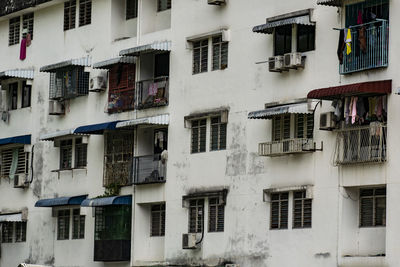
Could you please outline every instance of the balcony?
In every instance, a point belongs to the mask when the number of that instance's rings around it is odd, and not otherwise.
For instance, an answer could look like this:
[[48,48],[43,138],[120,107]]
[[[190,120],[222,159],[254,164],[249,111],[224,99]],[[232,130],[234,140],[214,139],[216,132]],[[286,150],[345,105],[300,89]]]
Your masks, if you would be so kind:
[[386,148],[387,126],[382,124],[372,125],[340,130],[338,132],[335,156],[335,163],[338,165],[344,165],[368,163],[381,163],[386,161],[387,157],[386,152]]
[[133,175],[134,180],[134,184],[138,185],[140,184],[163,183],[166,179],[166,163],[162,162],[160,153],[155,155],[135,157],[134,160],[134,171]]
[[143,109],[164,106],[168,105],[169,93],[169,77],[163,76],[165,77],[161,77],[137,82],[136,91],[136,109]]
[[259,156],[267,156],[271,157],[282,156],[288,154],[294,154],[314,152],[315,150],[315,144],[312,139],[304,138],[298,138],[294,139],[288,139],[279,141],[275,141],[264,143],[259,144]]
[[[379,21],[356,26],[351,26],[352,44],[351,42],[352,51],[348,56],[344,50],[343,57],[343,64],[340,65],[339,70],[340,74],[347,74],[365,70],[386,67],[388,66],[389,36],[389,22],[386,20],[379,20]],[[366,46],[365,51],[362,51],[359,41],[360,31],[365,28],[365,34]]]

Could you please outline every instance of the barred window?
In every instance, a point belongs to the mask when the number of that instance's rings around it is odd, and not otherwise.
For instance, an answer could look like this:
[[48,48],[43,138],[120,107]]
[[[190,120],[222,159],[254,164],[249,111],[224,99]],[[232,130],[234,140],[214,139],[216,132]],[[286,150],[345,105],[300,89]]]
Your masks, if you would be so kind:
[[94,240],[131,240],[131,227],[132,211],[132,207],[127,205],[115,205],[111,206],[95,207],[95,233]]
[[28,32],[23,34],[22,38],[26,38],[26,37],[29,32],[31,38],[31,40],[33,40],[33,36],[34,22],[34,13],[31,13],[23,15],[22,20],[22,27],[24,31],[26,29]]
[[293,202],[293,228],[310,228],[312,225],[312,199],[306,198],[306,191],[298,191],[293,193],[294,197]]
[[25,80],[22,84],[22,93],[21,108],[30,107],[31,105],[31,94],[32,86],[26,84],[26,82]]
[[60,141],[60,169],[71,169],[72,167],[72,139],[68,139],[70,140],[64,140]]
[[75,168],[77,168],[86,167],[87,165],[87,144],[86,144],[82,142],[82,138],[76,138],[75,141]]
[[80,215],[80,210],[79,208],[77,209],[73,209],[73,216],[72,235],[72,239],[84,239],[85,227],[85,217],[84,215]]
[[159,204],[157,205],[152,205],[151,208],[151,231],[150,235],[153,236],[164,236],[165,234],[165,204]]
[[3,222],[2,225],[2,243],[12,243],[13,241],[13,231],[14,227],[13,222]]
[[89,72],[85,72],[83,67],[73,67],[73,68],[58,70],[57,72],[51,73],[50,78],[49,97],[51,100],[70,99],[81,96],[88,95],[89,89]]
[[272,127],[273,133],[273,141],[278,141],[285,140],[290,138],[290,120],[291,116],[290,114],[287,114],[283,115],[275,116],[272,121],[273,125]]
[[209,201],[209,219],[208,217],[209,225],[209,232],[223,232],[224,230],[224,215],[225,207],[224,203],[220,203],[220,198],[210,198]]
[[386,226],[386,188],[373,188],[369,189],[360,189],[360,227],[367,227]]
[[295,137],[298,138],[313,138],[314,122],[314,114],[296,114],[295,117]]
[[68,209],[64,210],[59,210],[57,215],[57,240],[65,240],[69,239],[70,219],[70,210]]
[[288,227],[288,201],[289,195],[288,191],[283,193],[275,193],[271,194],[271,203],[270,224],[270,228],[273,229],[287,229]]
[[25,222],[15,222],[15,242],[26,242],[26,233],[27,223]]
[[157,11],[160,12],[166,10],[171,9],[171,0],[158,0],[157,3]]
[[13,83],[9,84],[10,100],[10,109],[12,110],[16,110],[18,107],[18,82]]
[[[11,149],[5,149],[0,151],[0,177],[9,177],[10,175],[17,174],[27,174],[28,172],[29,164],[29,154],[28,152],[24,152],[24,147],[22,146],[18,146],[20,147],[9,148]],[[17,162],[17,167],[14,174],[13,172],[12,174],[13,168],[12,170],[13,161],[16,160]]]
[[195,200],[190,200],[189,207],[189,233],[201,233],[203,230],[204,203],[204,199],[193,199]]
[[206,119],[202,119],[200,120],[196,120],[192,121],[192,142],[191,153],[196,153],[205,152],[206,150],[206,137],[207,121]]
[[211,146],[210,150],[213,151],[218,150],[222,150],[226,149],[226,142],[227,128],[227,124],[221,122],[221,117],[219,116],[220,117],[215,117],[211,118],[211,141],[210,146]]
[[228,42],[223,42],[222,40],[222,36],[217,36],[219,37],[214,37],[212,38],[213,50],[213,70],[217,70],[220,69],[222,70],[227,68],[228,66]]
[[86,25],[91,24],[92,6],[92,1],[90,0],[80,0],[79,5],[79,25],[80,27]]
[[199,41],[193,43],[193,74],[201,73],[203,72],[207,72],[208,68],[208,39],[203,40]]
[[14,45],[19,43],[20,39],[20,17],[16,17],[9,20],[9,46]]
[[138,12],[138,0],[126,0],[126,20],[132,19],[133,18],[137,18]]
[[65,31],[76,28],[75,27],[76,19],[76,0],[69,0],[64,3],[64,31]]

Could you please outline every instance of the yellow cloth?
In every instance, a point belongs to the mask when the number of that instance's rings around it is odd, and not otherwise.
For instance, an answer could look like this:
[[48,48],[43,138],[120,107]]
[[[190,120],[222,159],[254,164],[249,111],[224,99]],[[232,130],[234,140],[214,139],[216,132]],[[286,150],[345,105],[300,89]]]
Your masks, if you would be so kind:
[[346,49],[347,47],[346,52],[348,56],[352,51],[351,46],[352,39],[351,32],[350,28],[349,30],[348,28],[345,42],[346,44]]

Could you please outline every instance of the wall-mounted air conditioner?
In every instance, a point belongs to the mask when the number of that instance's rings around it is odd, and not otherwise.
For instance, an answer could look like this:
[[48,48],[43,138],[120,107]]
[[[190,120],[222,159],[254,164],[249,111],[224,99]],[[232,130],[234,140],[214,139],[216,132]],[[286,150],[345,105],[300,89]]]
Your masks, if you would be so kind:
[[58,101],[52,100],[50,100],[49,103],[49,115],[65,115],[65,108],[64,104]]
[[92,75],[92,72],[91,75],[89,82],[89,91],[92,92],[102,92],[106,90],[107,88],[107,72],[96,72]]
[[208,0],[208,4],[211,5],[221,5],[226,4],[226,0]]
[[14,177],[14,188],[23,188],[27,187],[26,180],[26,174],[16,174]]
[[196,249],[196,243],[197,241],[196,234],[190,233],[188,234],[183,234],[182,241],[182,248],[185,249]]
[[321,113],[320,116],[320,130],[326,130],[330,131],[334,129],[336,127],[336,123],[333,119],[334,117],[334,113],[332,112],[327,112],[325,113]]
[[0,112],[1,120],[6,123],[10,122],[9,121],[10,115],[8,111],[1,111],[0,109]]
[[288,53],[284,55],[284,67],[290,69],[304,68],[305,62],[305,57],[303,57],[301,53],[294,52],[296,53]]
[[283,62],[284,57],[282,56],[277,56],[273,57],[270,57],[268,61],[269,63],[269,71],[272,72],[283,72],[281,71],[285,70]]

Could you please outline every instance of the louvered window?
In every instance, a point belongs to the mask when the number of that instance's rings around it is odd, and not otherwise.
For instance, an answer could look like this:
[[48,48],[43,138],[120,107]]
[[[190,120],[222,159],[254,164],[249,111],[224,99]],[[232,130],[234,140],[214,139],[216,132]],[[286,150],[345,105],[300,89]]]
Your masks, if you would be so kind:
[[152,205],[151,208],[151,231],[150,235],[153,236],[164,236],[165,234],[165,204],[159,204],[157,205]]
[[314,122],[314,114],[296,114],[295,117],[295,137],[298,138],[309,138],[309,139],[313,138]]
[[79,25],[80,27],[86,25],[91,24],[92,8],[92,1],[90,0],[80,0],[79,5]]
[[14,45],[19,43],[20,39],[20,17],[16,17],[9,20],[9,46]]
[[133,18],[137,18],[138,10],[138,0],[126,0],[126,20],[132,19]]
[[293,200],[293,228],[310,228],[312,225],[312,199],[306,198],[306,191],[296,191],[298,192],[293,192],[294,199]]
[[189,233],[201,233],[203,230],[204,210],[204,199],[193,199],[195,200],[190,200],[189,211]]
[[76,0],[69,0],[64,3],[64,31],[69,30],[75,28],[76,18]]
[[130,110],[133,110],[135,106],[135,64],[119,64],[114,66],[110,69],[109,76],[109,85],[108,108],[108,112],[112,113]]
[[70,219],[70,209],[65,209],[67,210],[59,210],[57,216],[57,240],[65,240],[69,239]]
[[287,229],[288,227],[288,201],[289,195],[288,191],[283,193],[275,193],[271,194],[271,203],[270,224],[270,228],[273,229]]
[[360,227],[365,227],[386,226],[386,188],[375,188],[371,189],[360,189]]
[[284,114],[286,115],[281,115],[273,117],[273,141],[279,141],[283,140],[290,139],[290,121],[291,115],[289,114]]
[[89,72],[85,72],[83,67],[74,67],[76,68],[63,69],[51,74],[50,77],[50,89],[49,96],[51,100],[69,99],[81,96],[88,95],[89,89]]
[[26,37],[28,33],[30,34],[31,40],[33,40],[33,36],[34,22],[34,13],[31,13],[23,15],[22,20],[22,27],[24,31],[26,29],[28,32],[23,34],[22,38],[26,38]]
[[171,0],[157,0],[157,10],[158,12],[166,10],[171,9]]
[[191,153],[196,153],[205,152],[206,150],[206,137],[207,121],[206,119],[202,119],[200,120],[196,120],[192,121],[192,142]]
[[3,222],[2,225],[2,243],[12,243],[13,241],[13,231],[14,227],[13,222]]
[[72,139],[68,139],[70,140],[64,140],[60,141],[60,169],[71,169],[72,167]]
[[201,73],[202,72],[207,72],[208,68],[208,39],[203,40],[199,41],[193,43],[193,74]]
[[220,202],[220,198],[210,198],[209,201],[209,219],[208,217],[209,225],[209,232],[223,232],[224,230],[224,218],[225,204]]
[[223,42],[222,40],[222,36],[217,36],[219,37],[214,37],[212,38],[213,52],[213,61],[212,65],[214,70],[222,69],[221,70],[228,68],[228,42]]
[[76,138],[75,141],[75,168],[79,168],[86,167],[87,165],[87,144],[86,144],[82,142],[82,138]]
[[10,109],[12,110],[16,110],[18,107],[18,82],[13,83],[9,84],[10,102]]
[[73,209],[73,215],[72,234],[72,239],[84,239],[85,227],[85,217],[84,215],[80,215],[80,210],[79,208],[77,209]]
[[[7,149],[0,151],[0,177],[8,178],[10,175],[17,174],[27,174],[28,172],[29,153],[25,152],[24,151],[24,147],[22,146],[18,147]],[[17,160],[15,161],[17,161],[15,172],[14,174],[13,172],[13,161]]]
[[26,242],[26,233],[27,223],[25,222],[15,222],[15,242]]
[[227,124],[221,122],[221,118],[220,116],[218,117],[212,117],[211,120],[211,137],[210,150],[213,151],[218,150],[222,150],[226,149],[226,142],[227,128]]

